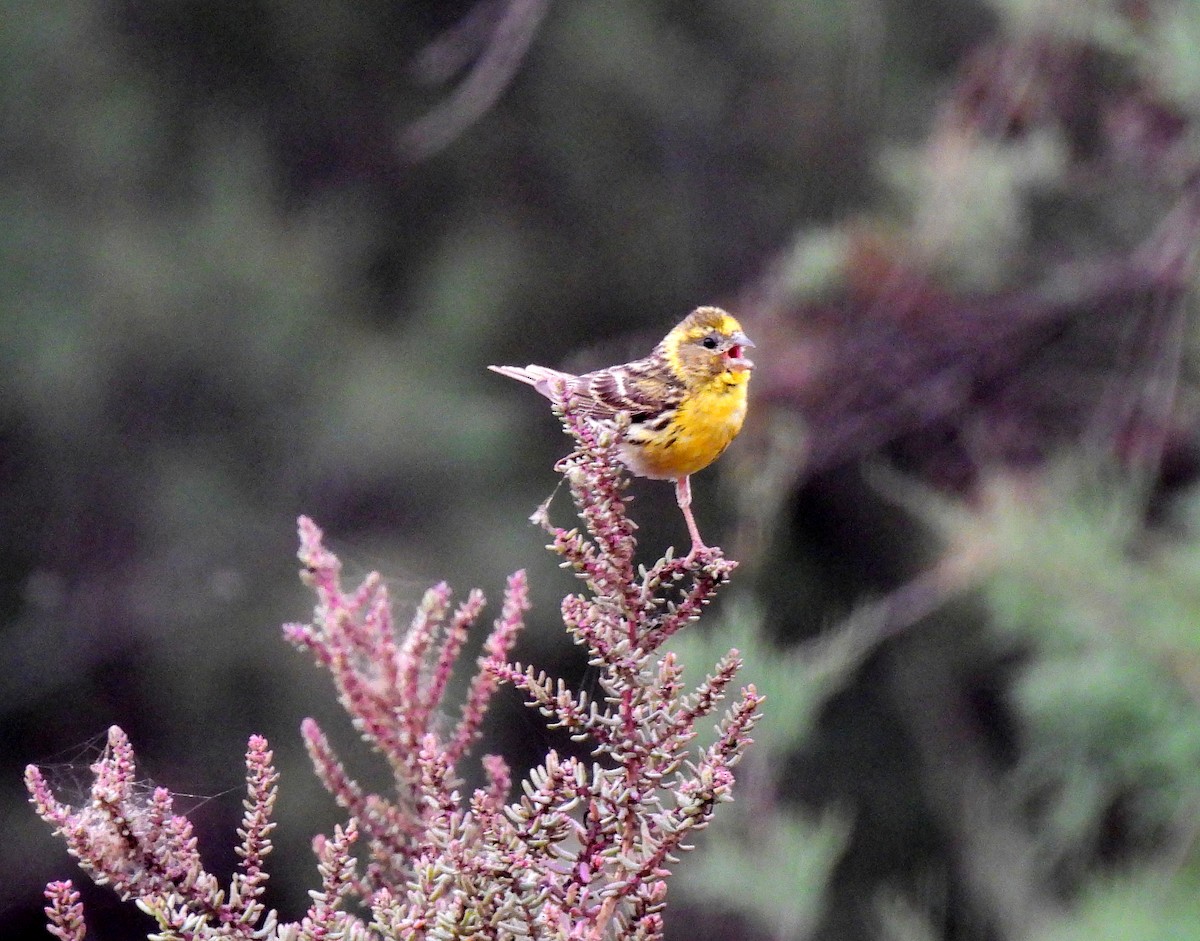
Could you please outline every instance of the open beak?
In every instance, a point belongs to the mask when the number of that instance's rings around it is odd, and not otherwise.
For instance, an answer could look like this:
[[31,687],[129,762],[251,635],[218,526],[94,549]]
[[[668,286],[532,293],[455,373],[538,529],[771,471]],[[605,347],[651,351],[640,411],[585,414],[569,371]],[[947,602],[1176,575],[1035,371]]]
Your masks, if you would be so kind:
[[728,368],[734,371],[747,371],[753,369],[754,363],[744,355],[745,348],[754,348],[755,344],[741,331],[737,331],[730,338],[731,344],[726,353],[726,363]]

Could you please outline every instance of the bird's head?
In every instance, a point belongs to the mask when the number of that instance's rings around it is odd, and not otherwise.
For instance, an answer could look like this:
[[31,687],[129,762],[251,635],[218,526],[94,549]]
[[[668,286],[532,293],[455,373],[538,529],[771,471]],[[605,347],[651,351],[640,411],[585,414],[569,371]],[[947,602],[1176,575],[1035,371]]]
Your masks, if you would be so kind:
[[726,374],[735,381],[746,382],[754,365],[745,355],[745,349],[755,346],[733,316],[717,307],[699,307],[693,311],[664,338],[661,345],[662,352],[674,371],[690,384],[707,382]]

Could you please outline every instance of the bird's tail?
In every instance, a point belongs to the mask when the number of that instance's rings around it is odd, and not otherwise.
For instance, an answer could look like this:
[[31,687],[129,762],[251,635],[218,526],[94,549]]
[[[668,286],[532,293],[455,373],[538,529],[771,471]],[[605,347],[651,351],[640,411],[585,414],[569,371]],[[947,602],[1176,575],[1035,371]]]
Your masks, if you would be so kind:
[[533,364],[524,367],[489,365],[489,370],[532,386],[541,394],[552,400],[560,399],[563,391],[575,377],[571,374]]

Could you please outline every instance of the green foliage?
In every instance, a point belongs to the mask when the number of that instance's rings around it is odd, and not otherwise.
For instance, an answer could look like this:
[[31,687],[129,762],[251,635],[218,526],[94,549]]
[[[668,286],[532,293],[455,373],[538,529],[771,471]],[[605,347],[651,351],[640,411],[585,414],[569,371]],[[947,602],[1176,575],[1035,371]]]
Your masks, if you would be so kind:
[[1148,65],[1153,62],[1168,97],[1178,106],[1193,114],[1197,112],[1200,95],[1200,58],[1195,54],[1200,45],[1200,7],[1191,1],[1168,4],[1163,17],[1154,19],[1152,35],[1141,58]]
[[777,769],[784,767],[789,754],[808,743],[820,710],[830,696],[841,688],[859,659],[851,653],[850,631],[833,631],[830,645],[819,649],[787,652],[777,649],[763,636],[762,619],[746,598],[729,612],[719,630],[681,632],[669,644],[681,663],[706,663],[732,646],[756,679],[756,687],[767,703],[755,734],[755,749],[747,761],[743,795],[725,819],[718,819],[705,839],[705,855],[682,868],[683,889],[693,900],[734,912],[773,937],[802,937],[812,930],[821,913],[832,869],[844,851],[849,829],[841,815],[829,813],[819,818],[779,799],[787,792],[786,782],[776,780]]
[[1090,42],[1128,35],[1127,22],[1120,9],[1120,0],[1073,0],[1065,3],[1058,0],[990,0],[991,4],[1004,19],[1010,29],[1032,35],[1043,34],[1078,41]]
[[1038,935],[1038,941],[1167,941],[1193,941],[1200,936],[1200,882],[1195,871],[1190,871],[1173,880],[1154,873],[1142,874],[1124,878],[1099,880],[1084,897],[1074,917],[1053,926]]
[[833,868],[845,849],[848,826],[833,815],[815,821],[794,809],[772,806],[755,806],[751,795],[750,802],[714,825],[705,843],[705,854],[681,870],[686,896],[707,906],[734,912],[768,936],[789,938],[809,936],[819,918],[826,900],[825,895]]
[[958,138],[952,132],[920,149],[906,146],[889,151],[882,160],[883,173],[910,222],[914,246],[931,269],[956,286],[968,290],[993,290],[1002,286],[1004,277],[1011,271],[1014,253],[1028,243],[1032,219],[1027,204],[1031,192],[1059,181],[1067,168],[1066,145],[1059,135],[1051,132],[1032,134],[1024,141],[997,143]]
[[862,644],[851,629],[832,630],[823,643],[790,650],[781,650],[765,637],[763,619],[751,598],[743,596],[728,612],[720,630],[685,632],[673,638],[670,647],[682,662],[710,662],[731,647],[737,649],[747,668],[754,667],[756,688],[772,704],[757,727],[755,737],[761,749],[778,759],[807,743],[820,712],[830,696],[842,689],[849,676],[861,663]]
[[[1194,852],[1194,809],[1200,806],[1200,695],[1195,665],[1200,646],[1200,592],[1196,591],[1195,542],[1144,531],[1135,492],[1069,464],[1040,484],[1015,479],[993,481],[983,510],[962,515],[951,528],[962,552],[979,552],[985,597],[996,628],[1021,658],[1009,695],[1020,720],[1021,758],[1009,777],[1012,797],[1027,809],[1048,869],[1077,882],[1107,848],[1123,857]],[[1087,925],[1101,912],[1120,909],[1117,899],[1136,890],[1104,881],[1093,883],[1081,916]],[[1106,937],[1142,937],[1111,928]],[[1129,929],[1142,916],[1132,915],[1122,923]]]

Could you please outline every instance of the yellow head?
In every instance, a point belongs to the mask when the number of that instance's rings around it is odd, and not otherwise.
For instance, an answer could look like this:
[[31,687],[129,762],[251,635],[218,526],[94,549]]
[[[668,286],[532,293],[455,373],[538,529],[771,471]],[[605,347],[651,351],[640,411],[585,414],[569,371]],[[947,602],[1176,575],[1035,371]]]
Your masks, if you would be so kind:
[[692,389],[704,386],[719,378],[729,384],[746,384],[754,364],[744,356],[745,348],[755,346],[742,330],[738,320],[717,307],[699,307],[691,313],[662,340],[657,351],[663,356],[674,374],[679,377]]

